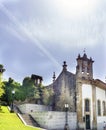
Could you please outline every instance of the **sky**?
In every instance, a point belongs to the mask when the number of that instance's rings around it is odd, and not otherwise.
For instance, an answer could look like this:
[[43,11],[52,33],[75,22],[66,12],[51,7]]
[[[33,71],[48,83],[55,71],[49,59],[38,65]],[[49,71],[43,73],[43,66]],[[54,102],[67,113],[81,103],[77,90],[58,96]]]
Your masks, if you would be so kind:
[[94,79],[99,79],[105,82],[106,72],[106,15],[105,17],[106,11],[106,0],[0,0],[0,64],[3,64],[6,71],[4,72],[3,79],[7,81],[10,76],[16,81],[21,83],[25,77],[29,76],[29,77],[33,74],[39,75],[43,77],[43,84],[48,84],[52,83],[53,72],[55,72],[57,77],[62,70],[63,61],[66,61],[68,66],[67,68],[69,72],[76,73],[76,63],[77,65],[76,59],[79,54],[83,55],[85,49],[88,58],[93,57],[91,58],[95,61],[93,65]]

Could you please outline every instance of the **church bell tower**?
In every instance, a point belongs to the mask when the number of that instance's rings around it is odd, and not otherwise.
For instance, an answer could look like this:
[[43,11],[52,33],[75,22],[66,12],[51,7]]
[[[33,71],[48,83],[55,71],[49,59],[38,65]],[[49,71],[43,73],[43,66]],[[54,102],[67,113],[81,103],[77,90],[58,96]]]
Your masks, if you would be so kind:
[[81,58],[80,53],[78,56],[76,60],[77,60],[76,73],[77,78],[87,79],[90,80],[88,79],[93,79],[93,67],[92,66],[94,61],[93,61],[91,57],[89,59],[86,54],[85,52]]
[[[78,123],[77,125],[79,130],[84,130],[85,128],[85,118],[87,116],[82,113],[84,112],[82,108],[83,104],[84,100],[85,102],[83,95],[83,87],[82,89],[83,84],[90,84],[90,82],[88,81],[93,80],[93,62],[94,62],[91,57],[89,59],[87,56],[85,52],[84,52],[83,56],[80,56],[80,53],[78,56],[76,60],[77,60],[76,73],[76,98],[77,96],[76,100],[76,104],[77,118],[77,123]],[[89,116],[90,118],[90,113]]]

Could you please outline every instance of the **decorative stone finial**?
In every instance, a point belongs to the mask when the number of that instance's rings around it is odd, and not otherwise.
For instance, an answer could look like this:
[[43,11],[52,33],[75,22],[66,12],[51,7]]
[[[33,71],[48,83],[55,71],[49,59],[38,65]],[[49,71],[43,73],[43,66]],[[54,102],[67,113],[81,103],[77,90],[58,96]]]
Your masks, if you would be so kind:
[[67,69],[66,61],[64,61],[63,64],[63,71],[66,71]]
[[83,60],[87,60],[88,59],[86,53],[84,53],[83,58]]
[[86,53],[86,49],[84,48],[83,52]]
[[55,73],[54,71],[53,73],[53,82],[54,82],[56,78]]

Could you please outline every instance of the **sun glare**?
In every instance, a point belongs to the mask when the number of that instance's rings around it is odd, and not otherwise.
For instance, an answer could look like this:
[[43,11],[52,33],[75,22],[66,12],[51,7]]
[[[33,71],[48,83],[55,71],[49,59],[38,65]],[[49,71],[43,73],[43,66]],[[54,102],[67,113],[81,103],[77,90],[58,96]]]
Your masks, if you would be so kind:
[[57,8],[62,14],[63,15],[66,17],[72,16],[76,17],[74,16],[79,16],[89,13],[94,10],[97,5],[98,2],[95,0],[59,0],[55,3],[57,7]]

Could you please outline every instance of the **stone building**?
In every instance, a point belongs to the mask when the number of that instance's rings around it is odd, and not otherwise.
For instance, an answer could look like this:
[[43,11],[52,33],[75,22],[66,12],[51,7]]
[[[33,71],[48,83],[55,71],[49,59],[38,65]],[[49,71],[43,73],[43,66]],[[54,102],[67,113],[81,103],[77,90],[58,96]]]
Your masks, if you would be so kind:
[[52,109],[56,111],[64,111],[64,107],[65,103],[68,103],[69,105],[69,111],[72,112],[76,112],[77,114],[77,127],[81,130],[90,130],[88,129],[96,130],[98,129],[99,130],[103,129],[103,122],[106,121],[106,83],[98,79],[94,79],[93,76],[93,65],[94,61],[92,59],[87,57],[86,53],[85,52],[81,58],[80,53],[77,58],[76,73],[74,74],[68,71],[67,69],[67,65],[65,61],[64,62],[62,71],[56,79],[55,73],[54,72],[53,79],[53,83],[47,87],[52,87],[54,91],[54,96],[52,104]]
[[34,81],[34,85],[37,86],[41,84],[42,84],[43,79],[42,76],[37,75],[33,74],[31,76],[32,81],[33,79]]

